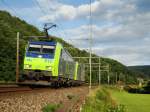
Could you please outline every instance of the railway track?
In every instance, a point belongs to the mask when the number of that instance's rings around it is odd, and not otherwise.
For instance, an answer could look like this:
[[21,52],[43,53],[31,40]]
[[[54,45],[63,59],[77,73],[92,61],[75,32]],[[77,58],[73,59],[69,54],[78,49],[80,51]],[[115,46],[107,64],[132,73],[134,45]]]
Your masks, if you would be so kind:
[[[45,90],[43,91],[48,90],[63,89],[67,88],[65,87],[55,88],[43,86],[44,87],[40,86],[42,87],[35,87],[37,86],[32,87],[26,86],[10,85],[0,85],[0,94],[4,93],[19,92],[28,92],[37,91],[41,91]],[[81,86],[76,86],[79,87],[83,87],[88,85],[83,85]],[[77,88],[75,87],[67,87],[70,88]]]
[[28,87],[22,87],[15,85],[17,86],[12,85],[14,86],[8,85],[10,86],[6,85],[8,86],[4,85],[6,86],[2,85],[4,86],[0,86],[0,94],[3,93],[16,92],[21,92],[28,91],[32,91],[32,88]]

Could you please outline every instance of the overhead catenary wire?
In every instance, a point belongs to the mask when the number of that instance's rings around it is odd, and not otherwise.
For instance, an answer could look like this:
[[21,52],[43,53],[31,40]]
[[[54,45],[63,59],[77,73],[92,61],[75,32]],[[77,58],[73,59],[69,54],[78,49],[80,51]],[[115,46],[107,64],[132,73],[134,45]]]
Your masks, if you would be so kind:
[[32,0],[32,1],[35,6],[36,7],[40,10],[43,16],[45,16],[45,12],[43,12],[43,11],[39,5],[38,1],[34,0]]
[[[66,31],[64,29],[62,24],[57,20],[55,20],[57,24],[57,27],[60,31],[62,35],[63,33],[64,37],[68,37],[68,35]],[[70,39],[64,39],[69,41],[67,42],[71,41],[70,42],[74,43],[75,42],[73,41],[78,39],[74,39],[68,38]],[[50,7],[47,8],[51,11],[54,11],[54,9]],[[51,3],[50,2],[50,0],[47,0],[47,4]],[[52,5],[47,5],[50,6]]]
[[[40,9],[43,15],[45,15],[49,14],[48,11],[47,9],[47,11],[43,10],[43,7],[39,4],[38,0],[32,0],[35,5]],[[66,37],[65,35],[66,35],[65,31],[60,29],[60,23],[57,21],[57,28],[59,28],[59,30],[63,31],[60,33],[57,31],[58,35],[60,35],[62,37],[64,37],[59,34],[65,34],[63,35]],[[53,9],[49,7],[50,10],[54,10]],[[47,0],[47,4],[50,4],[48,2]]]
[[[47,4],[51,4],[51,1],[50,3],[51,0],[47,0]],[[47,7],[51,10],[53,11],[55,10],[51,7]],[[53,5],[49,5],[47,6],[51,6]]]
[[16,10],[12,7],[4,0],[0,0],[3,4],[5,6],[13,12],[15,16],[20,17],[21,17],[20,14],[18,14]]
[[[50,9],[46,11],[44,10],[43,9],[43,8],[39,3],[37,0],[33,0],[34,2],[39,8],[43,14],[48,15],[49,13],[49,11],[53,10],[51,11],[55,11],[50,7],[47,8]],[[60,28],[60,24],[61,25],[58,21],[55,20],[57,24],[57,28],[61,29]],[[49,5],[48,4],[50,4],[50,2],[51,1],[47,0],[47,4],[49,7],[50,6],[52,5]],[[63,34],[58,32],[57,33],[61,36],[60,34]],[[62,30],[64,34],[66,33]]]
[[[68,35],[66,31],[64,29],[61,24],[58,20],[55,20],[56,24],[57,22],[57,27],[59,30],[59,32],[57,30],[58,36],[59,34],[62,38],[64,36],[64,37],[68,37]],[[67,39],[63,38],[66,40],[70,43],[73,44],[74,44],[74,40],[81,40],[79,39],[70,39],[72,38]],[[46,14],[45,10],[43,10],[43,9],[37,0],[36,1],[37,6],[41,9],[42,12]],[[50,10],[49,11],[55,11],[53,8],[49,7],[46,8]],[[50,0],[47,0],[47,4],[50,4],[51,3]],[[85,40],[89,40],[87,39],[82,39]],[[62,36],[60,35],[62,34],[64,35]],[[50,6],[52,5],[47,5]],[[46,13],[49,14],[48,12]],[[59,33],[60,31],[61,33]],[[69,42],[69,41],[70,41],[71,42]]]
[[44,9],[43,11],[43,9],[39,3],[38,0],[32,0],[36,2],[33,2],[37,5],[43,14],[47,15],[47,13],[46,13]]

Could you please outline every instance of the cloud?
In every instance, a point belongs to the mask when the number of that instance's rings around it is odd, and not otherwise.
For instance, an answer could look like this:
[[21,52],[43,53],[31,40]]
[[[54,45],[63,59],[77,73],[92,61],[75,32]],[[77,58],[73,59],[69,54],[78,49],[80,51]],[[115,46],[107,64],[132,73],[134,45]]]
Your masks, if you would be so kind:
[[[88,4],[84,4],[77,7],[76,7],[72,5],[68,5],[57,2],[54,2],[56,3],[52,6],[54,6],[56,10],[54,11],[53,9],[54,13],[49,14],[40,18],[40,21],[44,21],[49,20],[53,21],[61,19],[62,20],[72,20],[82,18],[87,18],[89,15],[90,9],[90,5]],[[99,1],[95,1],[91,4],[92,6],[92,13],[96,12],[99,7],[100,3]]]
[[[130,14],[129,18],[125,18],[122,22],[118,24],[114,24],[96,25],[92,25],[93,31],[93,52],[94,52],[99,55],[104,56],[105,56],[118,60],[123,63],[127,65],[147,64],[149,64],[150,62],[150,57],[149,59],[150,52],[149,47],[150,49],[150,35],[149,31],[150,27],[150,12],[141,13],[135,12],[136,14],[131,16]],[[82,26],[72,29],[65,30],[72,36],[72,40],[77,38],[81,39],[80,42],[74,42],[74,45],[79,47],[83,49],[84,47],[85,49],[89,48],[89,42],[88,40],[84,40],[84,38],[90,38],[89,30],[89,26],[87,25],[82,25]]]
[[[133,12],[136,8],[135,5],[130,3],[118,0],[96,0],[92,2],[91,7],[92,12],[92,16],[94,20],[111,20],[115,18],[119,19],[123,19],[121,18],[120,17],[120,9],[123,14],[121,15],[126,15]],[[90,4],[84,4],[77,6],[70,5],[64,4],[56,1],[53,3],[52,1],[53,7],[53,13],[50,13],[46,15],[41,17],[39,20],[42,21],[48,21],[46,20],[56,21],[61,19],[62,21],[66,20],[83,19],[88,19],[90,11]],[[43,2],[42,0],[38,0],[42,7],[43,6],[47,6],[46,2]],[[47,1],[48,0],[43,0],[45,1]]]
[[103,47],[102,49],[94,49],[93,51],[98,54],[101,54],[101,56],[106,56],[110,58],[112,58],[118,60],[123,63],[127,65],[132,65],[145,64],[149,64],[150,56],[149,58],[150,52],[150,50],[146,48],[150,47],[146,45],[147,46],[134,46],[136,47],[132,46],[133,47],[129,46],[117,46],[105,47],[107,48]]

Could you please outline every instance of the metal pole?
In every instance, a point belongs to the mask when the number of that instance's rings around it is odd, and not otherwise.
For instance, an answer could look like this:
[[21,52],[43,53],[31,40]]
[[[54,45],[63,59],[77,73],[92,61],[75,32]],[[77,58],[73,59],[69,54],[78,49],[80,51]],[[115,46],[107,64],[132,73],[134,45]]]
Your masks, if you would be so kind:
[[118,78],[119,76],[119,83],[120,81],[120,74],[121,74],[120,72]]
[[107,76],[108,80],[108,84],[109,86],[110,79],[109,72],[108,74],[108,78]]
[[101,83],[101,72],[100,67],[101,65],[100,60],[100,56],[99,58],[99,86]]
[[92,79],[91,81],[92,76],[91,65],[92,49],[92,18],[91,5],[91,0],[90,1],[90,57],[89,61],[90,65],[90,82],[89,89],[91,89],[91,83]]
[[117,73],[116,71],[116,73],[116,85],[118,80]]
[[17,44],[16,57],[16,84],[18,82],[19,76],[19,32],[17,32]]
[[109,64],[108,67],[108,73],[107,77],[108,81],[108,86],[110,82],[109,70]]

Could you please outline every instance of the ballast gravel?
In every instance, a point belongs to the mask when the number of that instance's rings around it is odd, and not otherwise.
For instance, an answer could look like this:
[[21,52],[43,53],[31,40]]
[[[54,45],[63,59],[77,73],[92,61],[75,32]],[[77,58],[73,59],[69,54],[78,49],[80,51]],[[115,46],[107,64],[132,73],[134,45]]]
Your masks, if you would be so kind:
[[82,86],[81,87],[65,88],[54,89],[48,88],[43,88],[38,90],[34,90],[25,92],[20,92],[2,93],[0,95],[0,112],[42,112],[42,108],[48,104],[59,104],[63,105],[61,107],[57,112],[80,112],[80,108],[84,101],[86,96],[88,93],[88,87]]

